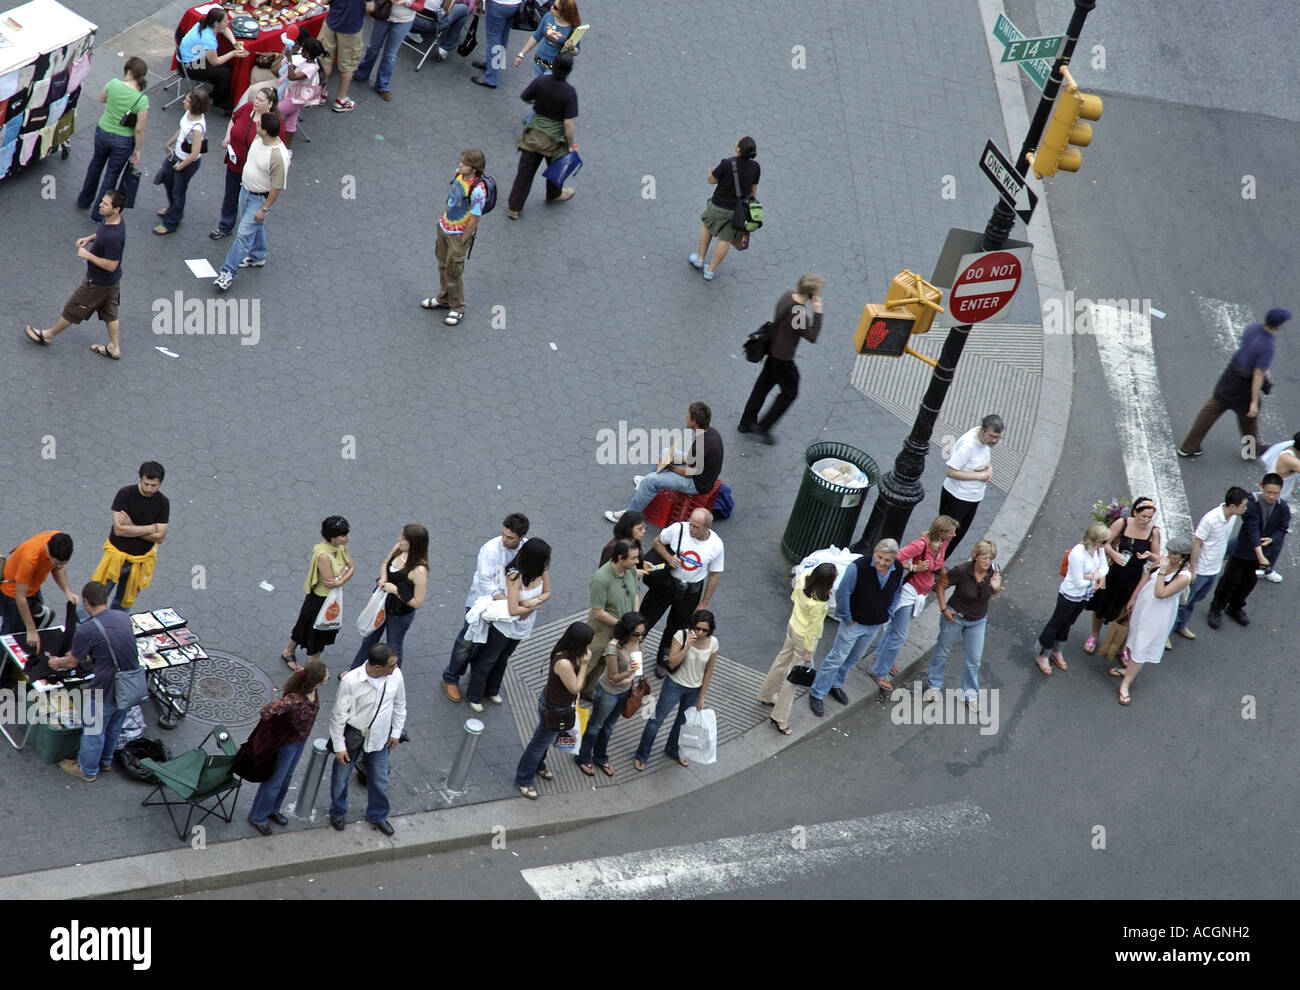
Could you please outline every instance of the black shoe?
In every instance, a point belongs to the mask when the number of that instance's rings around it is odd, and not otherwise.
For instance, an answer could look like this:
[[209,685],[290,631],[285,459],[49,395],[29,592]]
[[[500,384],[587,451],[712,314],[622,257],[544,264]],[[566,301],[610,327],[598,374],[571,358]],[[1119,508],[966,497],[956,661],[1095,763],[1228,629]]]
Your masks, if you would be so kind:
[[1207,624],[1213,629],[1220,629],[1222,622],[1222,613],[1215,610],[1210,610],[1207,616]]
[[345,820],[341,817],[331,815],[329,818],[330,825],[337,831],[343,831],[345,827]]
[[743,421],[737,425],[737,432],[744,434],[749,433],[756,432],[757,428],[755,424],[749,423]]
[[208,236],[214,240],[219,240],[231,236],[234,230],[224,230],[218,227],[210,231]]
[[1184,451],[1181,447],[1176,449],[1176,452],[1179,457],[1186,458],[1194,458],[1202,456],[1204,452],[1203,448],[1192,452]]
[[842,705],[849,705],[849,698],[842,688],[835,687],[829,690],[829,695]]
[[371,822],[371,826],[385,835],[390,837],[394,835],[395,831],[394,827],[386,820],[375,822]]
[[279,813],[273,813],[268,815],[269,820],[281,826],[287,826],[289,823],[287,817]]
[[754,431],[762,443],[770,446],[775,445],[776,441],[772,434],[767,430],[763,429],[760,427],[756,427]]
[[1228,610],[1226,614],[1241,626],[1249,626],[1250,620],[1243,608],[1235,610]]
[[815,716],[820,717],[824,716],[824,707],[822,699],[819,699],[809,694],[811,710]]
[[262,836],[269,836],[273,833],[271,827],[267,824],[260,824],[250,821],[250,823]]

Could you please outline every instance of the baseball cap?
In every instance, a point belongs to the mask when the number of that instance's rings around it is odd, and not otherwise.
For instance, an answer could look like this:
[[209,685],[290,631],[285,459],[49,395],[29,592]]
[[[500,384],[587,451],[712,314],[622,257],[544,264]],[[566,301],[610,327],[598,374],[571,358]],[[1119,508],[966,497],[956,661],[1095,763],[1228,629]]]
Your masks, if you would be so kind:
[[1276,327],[1288,321],[1292,318],[1292,313],[1288,310],[1284,308],[1272,308],[1267,312],[1264,323]]

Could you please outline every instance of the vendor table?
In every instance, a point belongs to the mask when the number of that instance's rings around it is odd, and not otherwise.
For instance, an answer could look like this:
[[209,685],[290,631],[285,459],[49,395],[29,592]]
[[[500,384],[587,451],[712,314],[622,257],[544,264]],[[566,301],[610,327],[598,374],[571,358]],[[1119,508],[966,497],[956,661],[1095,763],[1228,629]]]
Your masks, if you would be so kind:
[[[172,609],[166,608],[149,612],[131,613],[131,620],[137,639],[137,653],[142,666],[146,669],[150,695],[158,710],[160,728],[173,729],[186,716],[193,691],[199,661],[208,657],[182,617]],[[187,686],[183,689],[172,684],[168,672],[177,668],[188,668]]]
[[33,0],[0,14],[0,180],[16,169],[37,163],[58,149],[66,159],[67,143],[75,129],[75,109],[89,70],[96,25],[67,9],[55,0]]
[[[238,100],[250,84],[250,75],[256,53],[276,53],[283,49],[282,34],[288,26],[297,26],[300,37],[317,36],[328,12],[323,5],[313,4],[320,8],[318,13],[289,20],[278,20],[272,25],[263,25],[257,38],[241,39],[246,50],[253,54],[248,57],[232,59],[227,64],[232,70],[231,92],[233,100]],[[185,10],[179,26],[182,36],[213,7],[224,6],[229,17],[245,14],[255,17],[261,12],[294,10],[296,6],[273,2],[256,6],[234,3],[219,4],[207,3]],[[230,50],[230,45],[223,35],[218,34],[218,52],[223,53]],[[173,72],[177,67],[177,57],[174,51],[171,66]]]
[[[92,672],[84,677],[73,678],[67,682],[48,680],[29,682],[15,680],[14,692],[24,712],[17,722],[26,724],[21,741],[17,741],[4,724],[0,722],[0,731],[16,750],[22,750],[26,745],[37,720],[27,718],[26,711],[29,690],[45,698],[47,704],[51,703],[50,694],[60,688],[71,690],[94,682],[94,676]],[[30,658],[26,652],[25,639],[12,634],[0,635],[0,674],[9,664],[18,672],[24,672]],[[63,728],[75,728],[80,725],[76,711],[66,711],[57,718]],[[41,631],[52,635],[62,633],[63,626]]]

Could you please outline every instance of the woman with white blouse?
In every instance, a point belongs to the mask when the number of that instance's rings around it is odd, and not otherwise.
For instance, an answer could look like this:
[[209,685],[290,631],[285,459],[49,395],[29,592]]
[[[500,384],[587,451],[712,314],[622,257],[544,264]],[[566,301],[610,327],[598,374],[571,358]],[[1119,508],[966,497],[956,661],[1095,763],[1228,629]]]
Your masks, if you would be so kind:
[[1035,661],[1040,670],[1047,675],[1053,673],[1047,657],[1062,671],[1069,669],[1059,646],[1068,639],[1069,629],[1077,619],[1093,594],[1102,588],[1109,568],[1103,548],[1110,535],[1109,527],[1101,523],[1092,523],[1085,532],[1082,542],[1074,546],[1068,553],[1066,574],[1060,584],[1054,612],[1039,637]]

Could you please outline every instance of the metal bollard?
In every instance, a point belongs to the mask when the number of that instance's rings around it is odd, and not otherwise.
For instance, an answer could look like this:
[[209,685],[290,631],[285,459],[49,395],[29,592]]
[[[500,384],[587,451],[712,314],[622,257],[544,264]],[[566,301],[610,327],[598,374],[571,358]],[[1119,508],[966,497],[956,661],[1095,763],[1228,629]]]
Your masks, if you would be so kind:
[[304,775],[299,798],[294,812],[300,817],[306,817],[310,821],[314,821],[315,806],[321,782],[332,755],[328,749],[328,739],[318,738],[312,742],[312,752]]
[[484,724],[480,719],[470,718],[464,722],[465,733],[444,787],[439,790],[449,800],[463,793],[471,762],[479,739],[485,728]]

